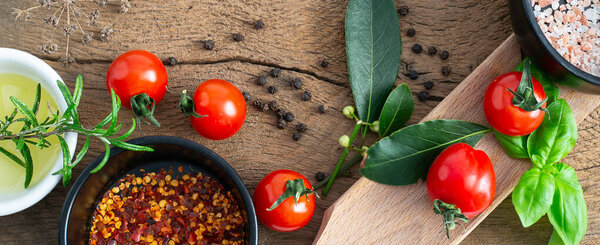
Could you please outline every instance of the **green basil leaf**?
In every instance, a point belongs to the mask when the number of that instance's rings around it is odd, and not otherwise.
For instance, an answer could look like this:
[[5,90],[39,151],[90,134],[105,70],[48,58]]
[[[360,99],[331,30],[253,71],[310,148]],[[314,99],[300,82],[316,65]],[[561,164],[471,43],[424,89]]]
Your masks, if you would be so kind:
[[548,243],[548,245],[563,245],[565,244],[555,230],[553,230],[552,234]]
[[355,102],[360,119],[369,123],[377,120],[385,101],[395,82],[399,67],[401,54],[401,43],[399,23],[395,5],[393,0],[349,0],[345,23],[346,46],[347,60],[349,71],[349,78]]
[[552,164],[556,163],[566,156],[572,149],[576,143],[577,137],[577,128],[574,116],[567,102],[563,99],[559,99],[547,107],[550,114],[545,116],[544,120],[540,126],[529,136],[527,143],[527,148],[531,159],[534,165],[540,168],[548,164]]
[[514,190],[512,196],[513,205],[522,223],[523,227],[528,227],[537,222],[540,218],[546,214],[552,203],[552,199],[555,189],[555,181],[553,176],[549,173],[536,168],[532,168],[524,173]]
[[553,201],[548,213],[548,217],[557,234],[565,244],[578,244],[585,235],[587,228],[587,207],[584,199],[582,187],[580,185],[575,172],[573,168],[563,163],[556,164],[558,172],[554,175],[556,182],[556,186]]
[[527,150],[527,140],[528,136],[511,136],[505,135],[493,129],[494,134],[496,138],[499,142],[507,155],[513,158],[530,158]]
[[469,122],[457,120],[433,120],[405,127],[382,139],[369,148],[365,165],[360,171],[363,176],[373,181],[384,184],[393,185],[406,185],[415,183],[419,178],[425,180],[429,167],[440,152],[450,145],[461,142],[474,146],[490,129],[484,126]]
[[414,105],[413,97],[409,87],[405,84],[402,84],[392,91],[385,102],[379,120],[380,129],[379,134],[381,138],[387,136],[403,127],[408,121],[413,113]]
[[[550,77],[533,61],[530,66],[530,71],[532,76],[541,84],[548,99],[545,105],[549,105],[560,98],[560,94],[559,88],[554,84],[554,80]],[[529,58],[525,58],[517,67],[514,71],[523,71],[525,62],[529,62],[530,60]]]

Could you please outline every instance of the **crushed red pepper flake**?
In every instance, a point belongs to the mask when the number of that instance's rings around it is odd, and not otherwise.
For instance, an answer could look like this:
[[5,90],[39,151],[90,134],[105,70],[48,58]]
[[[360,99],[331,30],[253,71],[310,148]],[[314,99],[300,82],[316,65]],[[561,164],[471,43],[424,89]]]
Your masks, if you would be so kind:
[[[153,245],[174,244],[244,244],[245,221],[235,199],[230,191],[225,190],[222,184],[201,173],[194,173],[175,176],[172,171],[162,170],[158,172],[145,172],[142,177],[134,174],[128,174],[105,193],[97,206],[92,218],[92,225],[90,229],[90,245],[111,244],[149,244]],[[184,168],[180,167],[177,172],[182,173]]]

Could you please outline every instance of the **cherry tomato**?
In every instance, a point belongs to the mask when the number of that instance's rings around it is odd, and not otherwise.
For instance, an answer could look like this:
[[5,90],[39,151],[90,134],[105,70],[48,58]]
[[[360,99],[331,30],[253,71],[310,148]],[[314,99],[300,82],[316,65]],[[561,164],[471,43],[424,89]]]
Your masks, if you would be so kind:
[[196,89],[193,98],[196,113],[204,117],[199,117],[191,116],[191,122],[195,130],[203,137],[214,140],[220,140],[228,138],[237,133],[244,123],[246,115],[246,104],[243,96],[237,87],[227,81],[216,79],[211,79],[200,84]]
[[467,218],[471,218],[483,212],[491,203],[495,195],[496,183],[494,170],[491,161],[485,152],[473,149],[470,145],[463,143],[457,143],[444,150],[435,160],[431,166],[426,180],[428,193],[431,200],[439,199],[443,202],[456,205]]
[[[491,126],[500,133],[511,136],[521,136],[529,134],[539,127],[543,120],[545,114],[543,110],[526,111],[512,103],[514,95],[508,90],[517,91],[523,72],[510,72],[497,77],[488,87],[484,97],[484,112],[487,119]],[[532,79],[534,95],[538,102],[546,98],[542,85],[534,78]],[[545,102],[541,108],[546,108]]]
[[260,181],[255,190],[253,200],[258,219],[266,226],[271,229],[284,232],[297,230],[305,226],[311,219],[314,213],[315,205],[315,196],[314,194],[302,195],[295,204],[293,197],[285,199],[281,204],[270,211],[267,210],[283,195],[286,190],[286,184],[288,180],[294,180],[301,179],[304,185],[308,190],[313,188],[306,178],[297,172],[290,170],[276,170],[267,175]]

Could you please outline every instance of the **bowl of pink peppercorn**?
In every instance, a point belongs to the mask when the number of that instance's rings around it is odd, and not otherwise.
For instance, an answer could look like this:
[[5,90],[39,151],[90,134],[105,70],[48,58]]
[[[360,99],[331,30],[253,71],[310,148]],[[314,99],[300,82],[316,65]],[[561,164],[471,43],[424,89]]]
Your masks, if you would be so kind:
[[556,83],[573,88],[582,92],[600,94],[600,30],[598,21],[600,20],[600,0],[510,0],[509,3],[512,26],[522,50],[535,63]]

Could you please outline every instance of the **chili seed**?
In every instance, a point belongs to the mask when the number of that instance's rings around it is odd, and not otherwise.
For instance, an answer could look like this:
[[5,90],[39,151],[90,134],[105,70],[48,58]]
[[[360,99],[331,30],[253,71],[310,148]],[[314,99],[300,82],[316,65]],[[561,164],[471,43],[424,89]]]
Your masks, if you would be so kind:
[[325,60],[322,60],[320,64],[320,66],[324,68],[328,67],[329,63]]
[[244,39],[243,35],[240,33],[234,33],[232,36],[234,40],[234,41],[239,42],[243,41]]
[[323,181],[325,178],[325,174],[322,172],[317,172],[316,175],[316,180],[319,181]]
[[302,95],[302,100],[305,101],[310,101],[312,98],[312,94],[308,91],[304,91]]
[[258,20],[257,22],[256,20],[255,27],[257,30],[260,30],[264,28],[264,22],[262,20]]
[[285,120],[281,119],[279,119],[278,122],[278,128],[283,129],[287,126],[287,122]]
[[402,6],[397,9],[398,14],[401,16],[406,16],[409,12],[409,7],[405,5],[406,6]]
[[307,125],[303,123],[298,123],[296,126],[297,131],[300,132],[305,132],[307,129]]
[[428,54],[432,56],[436,54],[437,54],[438,51],[436,47],[432,46],[428,48]]
[[279,77],[280,73],[281,73],[281,69],[279,68],[272,68],[274,69],[270,70],[269,74],[273,77]]
[[177,59],[174,57],[170,57],[166,60],[165,64],[169,65],[170,66],[175,66],[177,63]]
[[451,68],[448,66],[443,66],[441,70],[441,71],[444,76],[448,76],[451,72]]
[[206,40],[204,43],[204,48],[207,50],[213,50],[213,49],[215,46],[215,44],[213,40]]
[[419,101],[424,101],[428,99],[429,97],[429,93],[426,91],[422,91],[418,93],[418,97]]
[[412,50],[414,53],[418,54],[422,52],[422,50],[423,50],[421,45],[417,43],[413,45]]
[[243,92],[242,93],[242,94],[246,102],[247,102],[251,100],[252,100],[252,98],[250,94],[251,93],[249,93],[245,91]]
[[408,76],[411,80],[415,80],[418,79],[419,75],[417,71],[413,70],[409,70]]
[[440,57],[443,61],[444,60],[448,59],[450,54],[449,53],[449,52],[444,50],[445,51],[443,51],[440,53]]
[[266,82],[266,77],[262,75],[258,77],[256,81],[256,84],[260,86],[264,86],[265,85],[267,81]]
[[424,83],[424,88],[428,90],[432,89],[434,87],[434,83],[432,81],[428,81]]
[[416,32],[416,30],[412,28],[408,28],[410,29],[407,29],[406,34],[407,36],[411,37],[415,36]]
[[324,105],[320,105],[319,108],[318,107],[320,113],[325,114],[327,112],[328,108]]
[[274,101],[270,101],[268,105],[269,109],[273,111],[275,111],[279,109],[279,105],[277,101],[273,100]]
[[294,133],[292,137],[294,141],[299,141],[301,137],[301,134],[297,132],[295,133]]
[[284,116],[283,117],[284,120],[288,122],[292,122],[294,120],[294,116],[293,113],[290,112],[286,112]]
[[292,87],[297,90],[301,89],[303,84],[302,80],[299,78],[294,78],[292,82],[291,83]]
[[268,88],[268,92],[271,94],[273,94],[277,92],[277,88],[274,86],[269,86]]

